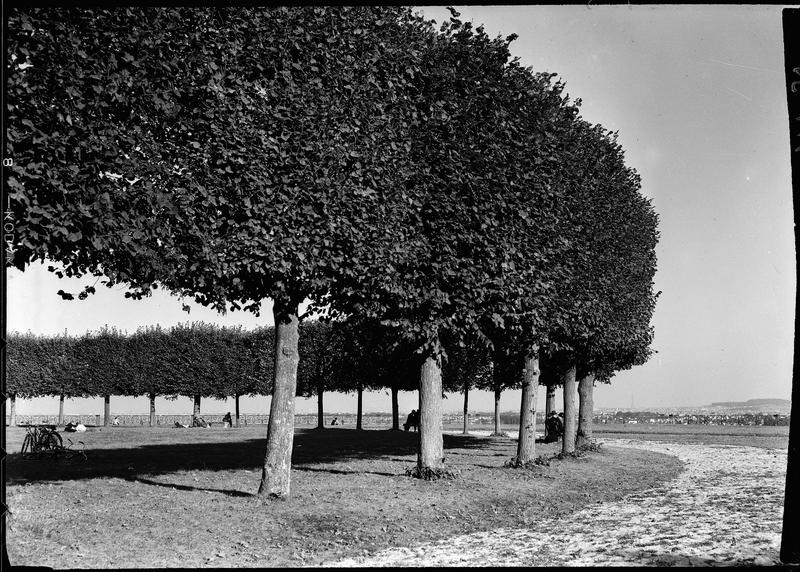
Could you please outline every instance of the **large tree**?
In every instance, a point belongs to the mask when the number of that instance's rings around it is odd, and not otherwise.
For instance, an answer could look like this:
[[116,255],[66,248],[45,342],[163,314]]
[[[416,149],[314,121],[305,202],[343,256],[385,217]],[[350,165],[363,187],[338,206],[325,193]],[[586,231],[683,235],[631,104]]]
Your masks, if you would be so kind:
[[128,390],[130,394],[135,396],[142,395],[147,396],[149,401],[149,426],[157,426],[156,407],[156,397],[161,396],[170,399],[177,399],[181,386],[174,370],[174,366],[180,359],[187,349],[178,343],[176,337],[171,335],[169,330],[156,325],[139,329],[127,339],[127,345],[131,361],[135,366],[132,372],[133,376],[132,387]]
[[418,52],[427,44],[430,28],[405,8],[311,8],[266,9],[93,9],[17,10],[9,18],[9,53],[34,67],[15,67],[10,79],[8,140],[15,162],[9,184],[18,240],[13,263],[22,268],[35,259],[56,261],[64,275],[105,274],[108,284],[125,283],[137,298],[160,286],[219,309],[245,309],[258,313],[263,299],[272,298],[276,326],[274,382],[261,494],[277,497],[289,495],[297,361],[298,303],[329,293],[333,275],[362,275],[376,269],[367,246],[396,244],[396,207],[394,184],[408,164],[408,130],[414,111],[408,103],[408,87],[419,71]]
[[[565,316],[550,328],[548,352],[561,376],[564,394],[565,431],[562,446],[564,452],[574,452],[581,424],[581,445],[589,437],[593,380],[601,372],[606,380],[614,370],[630,367],[647,359],[652,335],[650,322],[655,302],[652,279],[655,272],[655,247],[658,239],[657,218],[649,201],[641,195],[639,175],[624,164],[624,153],[614,133],[581,120],[573,122],[562,156],[576,165],[559,183],[568,191],[567,200],[572,207],[567,218],[566,237],[569,244],[567,255],[574,263],[572,269],[553,289],[553,299]],[[583,413],[579,414],[579,393],[583,404]]]
[[5,391],[10,401],[10,425],[16,425],[16,397],[28,398],[52,395],[60,395],[59,423],[63,422],[63,400],[65,395],[73,394],[69,378],[64,374],[69,370],[70,348],[69,339],[65,337],[51,337],[35,335],[29,332],[23,334],[12,332],[8,337],[5,349],[6,355],[6,382]]
[[473,336],[452,345],[445,340],[445,348],[447,355],[447,359],[443,366],[442,376],[444,390],[463,394],[463,423],[462,434],[469,434],[469,393],[471,389],[487,387],[491,383],[492,375],[492,367],[489,353],[485,341]]
[[136,364],[132,362],[126,336],[115,328],[106,326],[95,332],[89,332],[75,340],[74,355],[75,365],[83,369],[78,386],[83,394],[102,396],[104,401],[103,425],[108,426],[111,422],[111,395],[129,395],[134,393]]
[[332,300],[333,306],[373,316],[394,327],[407,339],[420,357],[420,438],[419,471],[427,475],[442,468],[441,403],[441,363],[447,358],[443,338],[455,340],[479,334],[484,313],[500,316],[512,312],[505,274],[512,266],[516,253],[498,231],[506,219],[519,216],[512,183],[507,180],[515,170],[499,167],[512,160],[518,148],[514,144],[522,128],[512,130],[517,112],[504,91],[514,85],[509,78],[509,44],[514,38],[489,38],[482,29],[460,21],[455,11],[428,48],[418,102],[422,122],[412,135],[412,155],[416,169],[400,191],[414,208],[400,228],[412,229],[410,235],[402,236],[406,249],[384,249],[376,255],[387,260],[378,265],[393,271],[346,284],[337,290],[338,298]]
[[344,342],[340,324],[317,320],[301,323],[300,330],[298,380],[298,387],[297,394],[304,397],[317,396],[318,419],[317,428],[324,429],[324,391],[335,391],[343,389],[340,385],[341,376],[340,372],[344,365],[343,346]]

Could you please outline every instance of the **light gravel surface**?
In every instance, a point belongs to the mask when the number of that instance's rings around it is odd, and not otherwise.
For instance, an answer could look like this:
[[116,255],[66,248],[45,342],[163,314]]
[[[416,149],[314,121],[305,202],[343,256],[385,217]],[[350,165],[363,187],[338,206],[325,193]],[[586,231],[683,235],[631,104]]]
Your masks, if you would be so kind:
[[676,479],[661,486],[629,495],[619,501],[598,504],[561,518],[544,518],[535,525],[516,529],[506,528],[458,536],[412,547],[390,548],[363,558],[349,559],[326,564],[335,567],[424,566],[585,566],[629,565],[652,566],[765,565],[778,564],[787,456],[786,451],[751,447],[658,442],[623,439],[598,439],[607,447],[633,447],[677,456],[687,467]]

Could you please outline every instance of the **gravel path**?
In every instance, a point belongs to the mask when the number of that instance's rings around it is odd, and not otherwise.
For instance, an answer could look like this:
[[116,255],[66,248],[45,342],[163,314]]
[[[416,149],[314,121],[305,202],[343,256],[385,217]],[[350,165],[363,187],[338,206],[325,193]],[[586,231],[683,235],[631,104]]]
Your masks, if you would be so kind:
[[646,566],[769,565],[778,563],[787,455],[785,451],[752,447],[670,443],[622,439],[599,439],[605,446],[639,448],[674,455],[686,463],[686,469],[674,480],[662,486],[630,495],[616,502],[598,504],[561,519],[546,518],[529,528],[495,530],[458,536],[409,548],[391,548],[367,557],[332,562],[327,566],[543,566],[642,565]]

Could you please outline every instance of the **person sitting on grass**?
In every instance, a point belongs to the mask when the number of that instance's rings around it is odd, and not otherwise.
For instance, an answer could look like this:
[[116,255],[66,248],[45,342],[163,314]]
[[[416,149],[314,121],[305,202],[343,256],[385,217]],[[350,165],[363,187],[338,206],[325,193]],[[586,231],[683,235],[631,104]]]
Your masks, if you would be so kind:
[[68,422],[65,427],[64,430],[66,432],[75,432],[76,430],[76,424],[72,422]]
[[547,418],[545,422],[546,430],[546,436],[544,442],[547,443],[551,443],[557,441],[562,431],[559,428],[559,419],[557,415],[554,411],[551,411]]
[[209,427],[209,424],[203,418],[196,416],[193,417],[192,427],[201,427],[205,428]]
[[557,435],[559,438],[563,436],[564,432],[564,412],[560,412],[556,418]]
[[334,417],[330,424],[331,425],[337,425],[339,424],[338,417]]
[[227,412],[223,418],[222,420],[223,422],[223,426],[226,427],[231,427],[232,425],[232,418],[230,412]]
[[416,432],[419,426],[419,415],[418,411],[414,409],[410,412],[404,425],[404,430],[408,431],[412,426]]

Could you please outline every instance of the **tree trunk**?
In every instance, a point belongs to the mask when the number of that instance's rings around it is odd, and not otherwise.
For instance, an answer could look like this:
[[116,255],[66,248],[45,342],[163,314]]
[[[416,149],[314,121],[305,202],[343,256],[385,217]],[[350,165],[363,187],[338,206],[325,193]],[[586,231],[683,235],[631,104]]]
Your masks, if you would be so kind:
[[571,453],[575,451],[575,447],[577,430],[577,397],[576,368],[574,363],[564,375],[563,389],[564,407],[564,433],[562,443],[562,453]]
[[420,447],[418,455],[418,466],[420,470],[427,468],[434,469],[443,467],[442,405],[442,389],[441,366],[437,357],[429,356],[422,365],[421,372],[419,398],[419,419]]
[[240,425],[240,411],[239,394],[235,394],[235,426],[238,428]]
[[519,434],[517,456],[517,461],[521,463],[533,461],[535,457],[536,423],[536,403],[540,372],[537,346],[532,346],[525,357],[523,378]]
[[317,398],[318,420],[317,429],[324,429],[324,411],[323,400],[324,390],[322,382],[318,382],[317,389]]
[[500,401],[502,390],[499,385],[495,385],[494,396],[494,434],[501,434],[500,415]]
[[156,394],[154,393],[150,393],[149,396],[150,411],[149,412],[149,426],[153,427],[157,425],[156,412],[155,402]]
[[465,383],[464,388],[464,394],[463,417],[463,429],[462,433],[466,435],[469,433],[469,423],[468,406],[468,402],[469,388],[467,383]]
[[16,394],[11,394],[9,397],[10,402],[9,405],[10,412],[9,426],[16,426]]
[[110,395],[104,395],[104,426],[110,426]]
[[357,390],[357,419],[356,430],[362,430],[363,408],[363,388],[359,383]]
[[269,418],[265,460],[258,494],[263,497],[288,498],[290,493],[291,465],[294,431],[294,401],[297,383],[299,324],[297,306],[282,309],[276,303],[273,309],[275,321],[275,357],[273,390]]
[[579,406],[578,425],[577,430],[576,447],[581,447],[588,444],[592,441],[593,399],[594,373],[589,373],[580,379],[578,384]]
[[392,430],[400,430],[399,419],[399,408],[398,395],[399,391],[396,385],[393,385],[391,389],[392,401]]
[[64,425],[64,402],[65,398],[64,394],[60,394],[59,399],[59,405],[58,424],[59,426]]
[[199,395],[194,395],[193,412],[193,416],[198,418],[200,417],[201,407],[201,396]]
[[545,438],[549,437],[546,420],[549,419],[551,412],[555,411],[556,405],[556,385],[548,385],[546,395],[545,420]]

